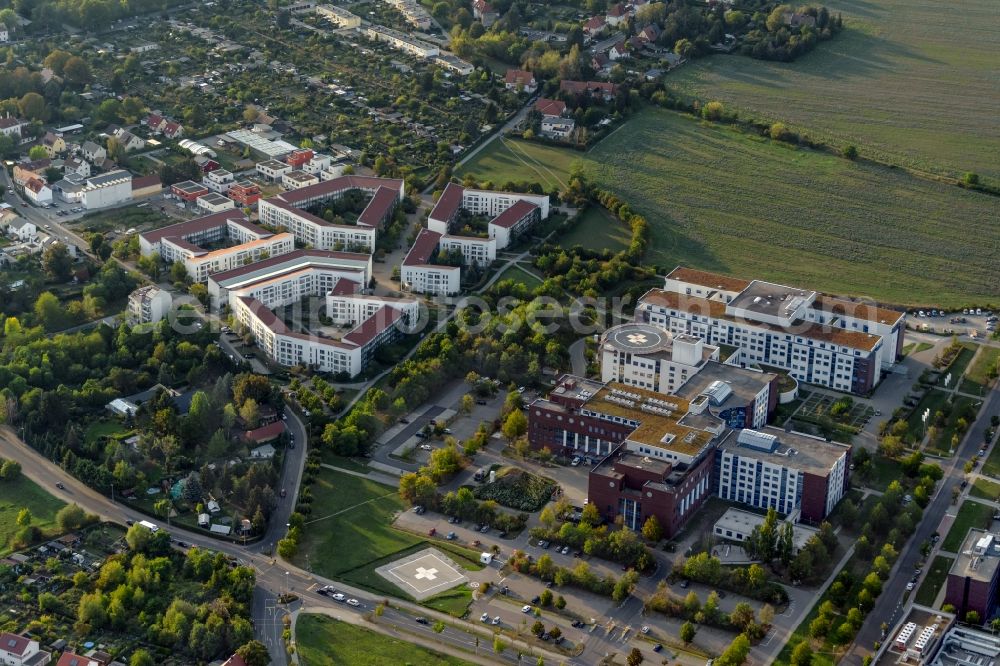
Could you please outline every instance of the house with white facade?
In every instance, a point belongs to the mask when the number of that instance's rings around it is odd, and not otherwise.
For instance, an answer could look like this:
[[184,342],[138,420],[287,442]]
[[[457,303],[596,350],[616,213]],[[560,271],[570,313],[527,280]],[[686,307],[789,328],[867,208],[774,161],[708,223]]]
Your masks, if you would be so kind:
[[172,300],[170,293],[154,285],[146,285],[135,290],[129,295],[128,308],[130,322],[134,324],[155,323],[161,321],[170,311]]
[[548,195],[491,191],[466,188],[454,183],[449,183],[433,208],[428,219],[428,229],[443,235],[456,233],[462,209],[473,215],[491,216],[487,229],[488,237],[496,241],[496,250],[502,250],[539,221],[548,218],[550,201]]
[[221,194],[226,194],[235,183],[235,177],[233,173],[227,170],[221,168],[206,173],[202,179],[202,184],[213,192]]
[[52,190],[44,180],[37,178],[32,178],[25,183],[24,188],[24,193],[27,199],[37,206],[44,206],[52,203],[53,199],[53,195]]
[[41,650],[37,640],[9,632],[5,632],[0,635],[0,664],[7,666],[44,666],[51,662],[51,653]]
[[431,295],[444,296],[456,294],[460,291],[461,273],[460,267],[432,263],[438,254],[440,240],[444,234],[428,229],[421,229],[418,235],[403,261],[401,267],[401,284],[403,291]]

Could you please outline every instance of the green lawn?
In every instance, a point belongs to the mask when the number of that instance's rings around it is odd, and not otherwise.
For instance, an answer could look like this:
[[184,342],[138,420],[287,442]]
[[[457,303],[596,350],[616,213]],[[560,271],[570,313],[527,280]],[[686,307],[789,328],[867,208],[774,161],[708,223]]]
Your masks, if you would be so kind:
[[899,464],[893,460],[876,454],[871,457],[870,475],[867,480],[863,483],[865,487],[884,492],[893,480],[900,480]]
[[1000,484],[981,477],[979,477],[973,483],[969,491],[970,496],[996,502],[1000,497]]
[[996,84],[996,55],[1000,40],[995,28],[997,6],[994,0],[968,0],[957,13],[953,7],[933,0],[831,0],[825,3],[833,14],[842,13],[846,30],[793,63],[765,62],[744,57],[718,55],[699,59],[669,75],[668,84],[706,100],[719,100],[744,114],[768,120],[781,120],[793,128],[837,146],[856,143],[862,155],[955,176],[971,170],[993,183],[1000,182],[1000,126],[989,109],[1000,109],[1000,88]]
[[942,542],[941,549],[948,552],[958,552],[970,528],[978,528],[983,529],[989,526],[994,510],[989,506],[968,499],[963,502],[953,523],[947,535]]
[[903,356],[907,356],[919,353],[933,348],[932,344],[924,342],[917,343],[907,343],[902,349]]
[[568,248],[579,245],[586,249],[597,250],[609,249],[616,252],[627,249],[631,242],[631,231],[620,221],[616,219],[606,210],[598,206],[591,206],[585,210],[571,231],[559,238],[559,245]]
[[[456,563],[470,570],[481,570],[477,552],[443,541],[428,539],[392,528],[392,523],[397,512],[406,509],[396,489],[365,479],[323,468],[312,486],[312,514],[308,516],[303,540],[293,560],[295,564],[329,578],[336,578],[382,594],[410,598],[408,594],[376,573],[378,567],[430,546],[446,552]],[[463,615],[471,601],[471,591],[466,587],[446,591],[421,603],[428,606],[457,616]]]
[[12,551],[12,538],[20,528],[16,525],[16,518],[22,508],[27,508],[31,512],[33,525],[47,533],[55,530],[55,514],[66,504],[23,475],[20,475],[14,479],[0,482],[0,556],[5,556]]
[[950,374],[950,380],[949,387],[955,387],[958,383],[975,355],[978,345],[968,343],[964,343],[958,353],[947,368],[942,369],[938,384],[944,386],[945,378]]
[[1000,478],[1000,445],[992,447],[986,460],[983,464],[980,470],[981,473],[996,478]]
[[413,666],[471,666],[471,662],[428,650],[420,646],[321,615],[305,614],[297,618],[295,636],[299,658],[303,666],[381,666],[386,663]]
[[967,369],[960,390],[975,395],[983,395],[990,381],[988,373],[996,371],[1000,362],[1000,347],[982,346],[974,361]]
[[500,276],[497,280],[512,280],[517,283],[524,284],[530,291],[543,284],[541,279],[517,266],[509,266]]
[[84,432],[84,440],[89,447],[103,437],[109,437],[126,433],[128,430],[121,421],[114,419],[102,419],[91,423]]
[[928,607],[933,607],[936,597],[947,578],[947,574],[954,560],[954,558],[939,555],[934,558],[922,583],[916,593],[915,602]]
[[566,182],[569,166],[578,161],[593,182],[621,196],[649,220],[653,230],[647,260],[669,269],[679,264],[746,277],[751,276],[838,293],[865,296],[899,304],[959,305],[975,300],[987,301],[1000,290],[1000,269],[989,243],[980,242],[982,220],[995,217],[993,199],[977,193],[914,178],[903,172],[850,161],[744,134],[728,127],[700,122],[686,115],[658,109],[646,109],[586,153],[520,141],[496,142],[458,171],[498,183],[537,176],[546,188]]

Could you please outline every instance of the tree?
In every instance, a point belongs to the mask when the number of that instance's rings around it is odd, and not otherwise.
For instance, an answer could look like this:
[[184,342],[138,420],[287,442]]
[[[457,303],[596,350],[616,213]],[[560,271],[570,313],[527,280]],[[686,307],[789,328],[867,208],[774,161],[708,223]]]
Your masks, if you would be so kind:
[[65,506],[56,513],[56,522],[61,531],[67,532],[75,530],[83,525],[86,518],[86,514],[80,506],[74,503]]
[[73,260],[69,253],[68,248],[63,243],[58,243],[49,247],[43,254],[43,266],[46,272],[50,274],[54,279],[60,282],[65,282],[69,280],[72,272],[72,266]]
[[701,111],[702,117],[707,120],[716,121],[720,120],[722,118],[724,111],[723,103],[717,101],[713,101],[706,104]]
[[523,411],[519,409],[514,409],[509,414],[503,424],[502,431],[510,443],[524,435],[527,430],[527,419]]
[[[155,666],[155,660],[149,652],[143,648],[139,648],[133,652],[129,662],[129,666]],[[251,662],[247,662],[248,666]]]
[[738,602],[730,614],[730,622],[735,626],[743,630],[750,626],[754,621],[755,615],[752,607],[747,602]]
[[974,625],[977,625],[981,624],[981,620],[980,616],[978,612],[974,610],[970,610],[966,612],[965,619],[966,623]]
[[75,86],[82,86],[88,84],[92,79],[90,68],[84,60],[77,56],[72,56],[67,59],[63,68],[64,75],[67,82]]
[[813,658],[813,652],[809,644],[808,640],[803,640],[792,650],[791,661],[792,666],[811,666]]
[[31,511],[27,508],[22,508],[18,513],[16,519],[16,524],[21,527],[26,527],[30,525],[32,520],[32,516]]
[[248,666],[267,666],[270,662],[270,657],[266,647],[257,640],[253,640],[236,649],[236,654],[238,654]]
[[493,649],[496,654],[502,654],[506,648],[506,645],[501,638],[499,634],[495,634],[493,642]]
[[686,645],[692,642],[696,634],[696,628],[694,624],[688,621],[681,626],[679,635],[681,639]]
[[256,428],[260,418],[260,412],[258,404],[254,399],[248,398],[241,407],[239,413],[247,428],[252,429]]
[[638,648],[632,648],[626,659],[626,663],[630,666],[638,666],[643,662],[644,658],[641,652]]
[[745,662],[750,650],[750,644],[749,639],[745,633],[738,634],[726,649],[715,662],[715,666],[739,666]]
[[853,145],[846,145],[843,150],[842,153],[845,158],[853,161],[857,159],[858,155],[858,149]]
[[648,541],[654,543],[659,542],[663,537],[663,529],[655,515],[650,515],[644,523],[642,527],[642,536]]
[[47,119],[48,113],[47,106],[44,97],[35,92],[28,92],[18,100],[18,107],[22,115],[29,120],[34,120],[43,121]]
[[0,467],[0,480],[6,481],[14,479],[20,475],[21,469],[20,463],[14,460],[5,460]]
[[37,145],[31,147],[28,153],[29,158],[32,160],[39,160],[47,158],[48,154],[45,148],[41,145]]
[[963,174],[962,181],[964,185],[970,186],[974,186],[978,185],[980,180],[979,175],[973,172],[967,172]]

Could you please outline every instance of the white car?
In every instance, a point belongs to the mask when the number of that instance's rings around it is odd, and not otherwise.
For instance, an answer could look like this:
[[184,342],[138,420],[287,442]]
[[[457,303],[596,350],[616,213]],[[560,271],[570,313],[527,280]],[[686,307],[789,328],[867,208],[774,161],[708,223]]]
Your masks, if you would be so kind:
[[521,610],[522,612],[526,614],[530,613],[532,609],[530,605],[524,605]]
[[354,598],[349,598],[346,603],[349,605],[356,607],[360,606],[360,602],[356,599]]
[[427,444],[423,444],[418,447],[422,450],[426,451],[430,451],[434,448],[431,445]]
[[907,591],[911,591],[914,589],[915,585],[912,581],[910,582],[908,582],[906,587]]
[[485,612],[481,614],[480,620],[482,623],[486,623],[490,620],[489,616],[487,612]]
[[494,617],[491,622],[492,625],[498,625],[502,622],[500,616],[494,616]]
[[336,601],[340,602],[344,602],[346,598],[344,594],[342,593],[337,593],[331,596]]

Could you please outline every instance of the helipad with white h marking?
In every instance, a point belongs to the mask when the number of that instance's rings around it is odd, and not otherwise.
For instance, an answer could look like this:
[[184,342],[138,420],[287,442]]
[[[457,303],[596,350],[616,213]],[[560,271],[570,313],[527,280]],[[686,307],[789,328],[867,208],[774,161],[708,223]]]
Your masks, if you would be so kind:
[[433,548],[429,548],[377,568],[376,572],[420,601],[465,582],[468,580],[461,567],[439,551]]

